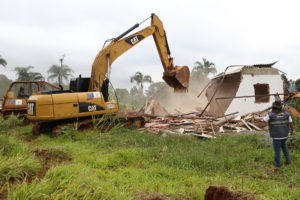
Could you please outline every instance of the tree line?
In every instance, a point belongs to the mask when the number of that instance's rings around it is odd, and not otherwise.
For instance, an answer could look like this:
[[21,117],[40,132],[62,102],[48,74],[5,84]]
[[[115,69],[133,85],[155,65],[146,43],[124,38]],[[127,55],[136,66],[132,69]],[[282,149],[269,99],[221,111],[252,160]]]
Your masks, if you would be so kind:
[[[137,72],[129,78],[130,82],[136,84],[129,90],[120,88],[116,88],[114,93],[112,88],[110,88],[110,99],[113,100],[117,98],[113,96],[115,92],[121,108],[124,109],[131,109],[135,110],[140,108],[144,104],[146,100],[156,95],[161,91],[162,94],[170,92],[172,89],[167,86],[166,82],[153,82],[151,75],[144,74],[141,72]],[[217,71],[214,63],[205,58],[202,58],[202,61],[196,61],[193,66],[190,76],[191,83],[194,82],[198,83],[202,81],[209,81],[208,75],[215,75]],[[61,65],[54,65],[50,66],[47,72],[48,74],[47,80],[55,81],[55,84],[63,85],[63,81],[68,81],[69,78],[73,76],[74,70],[70,67],[63,63],[65,55],[63,55],[59,60]],[[26,67],[15,67],[14,69],[16,73],[18,81],[45,80],[45,77],[41,73],[33,71],[34,67],[32,66],[28,66]],[[300,79],[296,80],[289,80],[283,73],[281,76],[286,85],[293,91],[300,91]],[[0,63],[3,67],[7,66],[7,62],[0,54]],[[145,84],[150,84],[145,92],[144,92]]]
[[[59,60],[61,64],[60,65],[51,65],[47,72],[48,74],[47,80],[55,81],[58,85],[64,85],[63,80],[67,81],[68,83],[68,79],[73,76],[74,70],[67,65],[63,64],[64,56],[64,54]],[[45,78],[41,73],[32,71],[35,68],[32,66],[28,66],[26,67],[15,67],[14,70],[16,73],[17,77],[16,81],[36,81],[40,80],[44,82]],[[7,62],[0,54],[0,63],[3,67],[7,67]],[[55,80],[57,79],[57,83]]]

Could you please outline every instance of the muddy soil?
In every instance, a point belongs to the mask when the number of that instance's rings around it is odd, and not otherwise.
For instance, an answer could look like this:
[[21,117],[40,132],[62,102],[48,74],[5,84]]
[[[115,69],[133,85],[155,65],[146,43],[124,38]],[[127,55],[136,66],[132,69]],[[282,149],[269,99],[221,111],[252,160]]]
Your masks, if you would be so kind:
[[227,187],[219,186],[221,187],[213,186],[209,186],[209,187],[206,191],[205,195],[204,200],[260,200],[260,198],[258,198],[253,194],[247,194],[242,192],[236,191],[230,191]]
[[54,166],[58,164],[62,164],[67,163],[71,161],[71,158],[65,153],[59,149],[46,149],[42,150],[36,150],[33,152],[35,156],[42,159],[43,160],[42,167],[36,176],[35,176],[31,177],[28,178],[28,181],[31,182],[33,181],[35,177],[39,178],[37,179],[39,180],[43,178],[48,170],[49,170],[51,166]]

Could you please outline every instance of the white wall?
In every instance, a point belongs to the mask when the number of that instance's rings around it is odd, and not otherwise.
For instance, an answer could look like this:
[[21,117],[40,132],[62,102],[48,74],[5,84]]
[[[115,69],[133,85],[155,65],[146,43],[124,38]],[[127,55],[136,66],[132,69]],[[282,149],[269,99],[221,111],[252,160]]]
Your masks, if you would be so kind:
[[[254,89],[253,85],[258,83],[263,84],[269,84],[270,94],[279,93],[283,93],[283,82],[280,76],[281,75],[257,75],[251,76],[253,75],[244,74],[246,75],[242,75],[242,79],[240,85],[240,86],[236,94],[236,96],[244,96],[255,95]],[[270,96],[270,102],[266,103],[255,103],[255,97],[247,98],[235,98],[230,105],[225,113],[225,114],[229,114],[235,112],[239,112],[239,115],[243,115],[252,112],[260,111],[265,109],[271,106],[275,99],[274,96]],[[283,99],[283,95],[280,95],[280,98]],[[222,100],[217,100],[221,103]]]

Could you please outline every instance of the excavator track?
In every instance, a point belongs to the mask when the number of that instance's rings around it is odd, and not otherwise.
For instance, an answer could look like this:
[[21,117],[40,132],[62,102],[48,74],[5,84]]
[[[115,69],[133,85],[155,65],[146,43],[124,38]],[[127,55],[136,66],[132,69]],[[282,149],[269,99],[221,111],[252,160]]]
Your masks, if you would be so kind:
[[117,125],[121,125],[128,128],[133,127],[140,128],[145,125],[145,118],[142,116],[133,115],[135,116],[120,116],[117,114],[112,114],[110,115],[89,117],[64,120],[60,120],[43,122],[35,122],[33,126],[32,131],[33,135],[47,134],[51,134],[52,136],[56,136],[60,134],[63,129],[67,127],[72,127],[76,130],[96,130],[102,132],[107,132]]

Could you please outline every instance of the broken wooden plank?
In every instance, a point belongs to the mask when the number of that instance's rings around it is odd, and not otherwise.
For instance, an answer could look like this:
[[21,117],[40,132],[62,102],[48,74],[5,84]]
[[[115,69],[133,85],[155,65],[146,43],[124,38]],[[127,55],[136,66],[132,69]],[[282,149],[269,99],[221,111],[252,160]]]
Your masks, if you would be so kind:
[[255,125],[250,122],[246,122],[255,129],[259,131],[261,131],[261,129]]
[[193,122],[184,122],[180,123],[169,123],[172,125],[176,126],[187,125],[191,125],[195,123]]
[[218,120],[220,121],[216,121],[212,123],[215,125],[221,125],[225,123],[229,120],[234,118],[237,117],[237,114],[233,115],[227,117],[224,117],[220,119]]
[[205,138],[214,139],[217,137],[206,134],[203,134],[199,135],[201,134],[188,133],[187,135],[192,135],[193,136]]
[[210,123],[213,134],[214,135],[215,135],[215,131],[214,128],[213,123]]
[[252,129],[247,123],[244,119],[241,119],[241,120],[246,127],[251,131],[252,131]]
[[225,117],[232,115],[235,115],[239,113],[240,112],[236,112],[228,114],[221,116],[219,116],[212,119],[217,119]]

